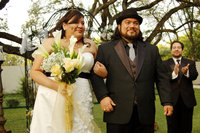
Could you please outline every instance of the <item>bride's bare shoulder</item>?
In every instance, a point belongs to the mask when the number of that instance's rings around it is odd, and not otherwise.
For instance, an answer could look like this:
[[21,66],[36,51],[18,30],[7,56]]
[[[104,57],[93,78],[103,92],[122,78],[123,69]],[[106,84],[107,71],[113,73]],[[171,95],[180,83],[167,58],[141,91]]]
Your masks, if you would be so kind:
[[88,38],[84,38],[84,43],[88,45],[87,50],[88,48],[88,52],[91,52],[94,56],[96,59],[97,50],[97,46],[95,42],[93,40]]
[[84,43],[88,43],[92,45],[96,46],[96,44],[93,40],[88,38],[84,38]]
[[45,45],[50,45],[54,43],[54,38],[52,37],[50,38],[48,38],[44,40],[42,44]]
[[51,51],[52,49],[52,45],[55,41],[54,42],[54,38],[50,37],[52,38],[48,38],[43,41],[42,45],[44,46],[47,51]]

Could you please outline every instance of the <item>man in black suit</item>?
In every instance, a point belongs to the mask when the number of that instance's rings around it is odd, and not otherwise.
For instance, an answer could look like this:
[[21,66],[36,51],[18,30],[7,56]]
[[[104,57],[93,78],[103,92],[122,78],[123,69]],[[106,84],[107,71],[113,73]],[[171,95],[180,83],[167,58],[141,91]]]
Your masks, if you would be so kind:
[[[94,91],[98,100],[101,104],[101,108],[104,112],[104,120],[107,124],[107,133],[154,133],[155,109],[155,88],[154,83],[156,83],[157,87],[160,97],[162,105],[164,105],[164,112],[167,116],[171,115],[173,110],[172,103],[172,99],[170,93],[170,84],[167,75],[163,70],[162,61],[160,57],[159,52],[157,47],[146,42],[142,42],[142,34],[140,31],[140,25],[143,19],[137,13],[134,9],[127,9],[122,12],[116,20],[117,26],[112,40],[106,43],[99,46],[96,60],[102,63],[106,68],[108,73],[106,79],[106,84],[102,78],[94,74],[93,74],[91,79]],[[136,49],[134,50],[130,45],[129,47],[130,43]]]
[[170,80],[171,85],[173,100],[174,112],[172,116],[167,117],[168,131],[168,133],[191,133],[192,131],[192,127],[193,107],[196,105],[196,101],[194,93],[192,81],[196,79],[198,75],[198,73],[196,69],[195,61],[190,60],[182,57],[183,50],[184,46],[180,41],[175,41],[171,43],[171,50],[172,58],[169,59],[165,61],[164,62],[165,67],[168,72],[171,82]]

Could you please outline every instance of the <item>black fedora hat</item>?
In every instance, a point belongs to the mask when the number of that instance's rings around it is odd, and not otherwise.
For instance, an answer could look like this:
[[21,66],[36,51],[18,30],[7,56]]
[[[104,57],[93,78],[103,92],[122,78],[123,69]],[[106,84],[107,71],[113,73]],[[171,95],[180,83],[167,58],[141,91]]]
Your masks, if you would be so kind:
[[123,19],[130,18],[134,18],[138,20],[140,24],[142,23],[143,19],[143,18],[138,15],[136,10],[133,8],[129,8],[131,9],[127,9],[121,12],[117,18],[116,21],[118,26],[118,24],[120,24]]

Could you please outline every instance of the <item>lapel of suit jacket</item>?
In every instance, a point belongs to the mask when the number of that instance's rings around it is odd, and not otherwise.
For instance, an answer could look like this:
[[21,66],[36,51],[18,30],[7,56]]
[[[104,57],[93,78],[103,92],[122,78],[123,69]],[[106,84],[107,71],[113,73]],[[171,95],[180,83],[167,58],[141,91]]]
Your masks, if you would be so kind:
[[142,67],[143,63],[144,63],[145,53],[146,48],[145,47],[146,45],[141,42],[138,42],[137,45],[137,51],[138,49],[137,56],[137,64],[136,79],[137,79]]
[[[171,69],[172,72],[174,69],[175,63],[173,59],[174,58],[170,58],[168,62]],[[182,57],[181,62],[180,68],[181,68],[187,65],[187,64],[186,60]]]
[[168,62],[171,70],[172,72],[174,69],[175,63],[173,59],[174,58],[170,58]]
[[124,48],[122,40],[120,40],[114,47],[115,50],[123,64],[127,70],[128,72],[131,76],[132,77],[133,77],[133,73],[132,73],[130,65],[127,54],[126,53],[125,48]]
[[181,62],[181,68],[185,66],[187,66],[187,60],[186,62],[185,58],[182,57]]
[[[185,65],[186,67],[188,63],[186,59],[182,57],[181,60],[180,71],[181,71],[183,70],[181,70]],[[183,73],[181,72],[181,78],[183,75]]]

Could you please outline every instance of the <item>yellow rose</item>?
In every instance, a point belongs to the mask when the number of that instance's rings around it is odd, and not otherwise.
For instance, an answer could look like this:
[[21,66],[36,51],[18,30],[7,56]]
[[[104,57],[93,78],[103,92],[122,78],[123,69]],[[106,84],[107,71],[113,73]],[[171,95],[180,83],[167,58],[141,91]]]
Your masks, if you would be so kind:
[[60,78],[62,72],[61,69],[60,65],[56,64],[51,68],[51,74],[52,76],[56,76]]
[[64,61],[64,67],[67,73],[73,71],[75,67],[75,65],[76,65],[74,61],[73,61],[69,58],[65,58]]

